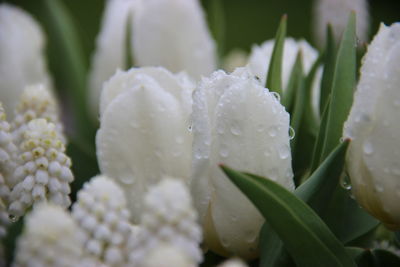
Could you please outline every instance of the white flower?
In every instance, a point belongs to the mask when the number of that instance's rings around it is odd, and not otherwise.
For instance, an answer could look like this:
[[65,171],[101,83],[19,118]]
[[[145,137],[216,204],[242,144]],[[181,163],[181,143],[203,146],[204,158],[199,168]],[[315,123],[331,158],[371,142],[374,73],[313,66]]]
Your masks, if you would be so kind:
[[248,258],[255,257],[257,253],[259,231],[264,221],[263,217],[246,197],[229,180],[218,167],[218,163],[223,163],[236,169],[249,172],[270,178],[289,189],[294,189],[289,140],[289,115],[273,94],[261,86],[246,69],[237,69],[233,74],[228,75],[221,71],[214,72],[210,78],[204,78],[194,93],[193,120],[194,143],[193,148],[193,172],[191,184],[191,188],[195,203],[200,215],[200,221],[204,228],[206,244],[213,250],[221,254],[233,254]]
[[[282,66],[282,89],[283,95],[287,88],[292,70],[295,63],[296,57],[300,50],[302,54],[302,60],[304,73],[307,75],[311,69],[311,68],[318,57],[318,51],[304,40],[297,41],[292,38],[285,38]],[[275,42],[274,40],[269,40],[258,46],[256,45],[252,47],[247,66],[252,73],[258,77],[262,85],[265,85],[270,62]],[[322,68],[320,67],[314,78],[312,93],[312,102],[313,110],[317,118],[319,117],[319,109],[320,87],[322,72]]]
[[228,53],[229,54],[225,56],[223,63],[223,69],[227,71],[228,72],[233,72],[236,68],[240,67],[244,67],[247,63],[249,55],[244,50],[238,49],[234,49]]
[[191,110],[191,96],[194,86],[184,74],[174,75],[162,68],[143,68],[139,69],[132,69],[127,72],[119,72],[106,83],[101,98],[101,124],[96,136],[97,156],[101,172],[114,179],[125,191],[134,224],[139,222],[142,208],[143,197],[149,186],[158,182],[165,174],[182,179],[188,180],[190,176],[192,136],[188,129]]
[[83,187],[78,193],[78,197],[77,201],[72,208],[72,215],[79,225],[81,229],[80,237],[84,242],[85,252],[101,261],[103,259],[104,263],[109,266],[121,266],[127,262],[127,244],[130,233],[129,212],[126,208],[126,201],[123,191],[110,179],[104,176],[98,176],[91,179],[90,182],[85,183]]
[[[201,240],[201,230],[197,222],[197,214],[192,204],[190,193],[182,181],[176,179],[166,178],[151,188],[146,195],[144,202],[144,210],[141,221],[141,231],[132,245],[130,259],[132,264],[140,266],[144,259],[158,253],[162,255],[166,251],[158,252],[153,252],[157,247],[166,245],[180,250],[186,260],[194,265],[202,260],[202,253],[199,247]],[[165,259],[167,264],[169,259]],[[192,265],[183,265],[187,267]],[[168,266],[176,266],[172,264]]]
[[130,42],[130,34],[127,30],[127,25],[132,22],[129,19],[132,14],[136,0],[107,0],[104,13],[102,20],[101,29],[96,41],[96,49],[92,59],[92,65],[89,77],[90,98],[89,98],[92,115],[97,117],[98,113],[98,108],[101,90],[104,82],[110,78],[114,74],[117,69],[124,69],[132,66],[125,66],[128,59],[126,52],[130,47],[126,47]]
[[12,128],[14,143],[19,146],[23,138],[23,135],[29,122],[34,119],[42,118],[56,125],[56,129],[59,135],[65,144],[66,139],[63,133],[63,126],[59,118],[59,113],[57,101],[50,90],[42,84],[36,84],[38,85],[27,86],[22,93],[15,110],[15,116],[12,122]]
[[0,68],[0,99],[3,103],[8,116],[13,117],[13,113],[20,95],[25,87],[30,84],[43,83],[49,86],[50,82],[43,54],[44,42],[44,36],[37,22],[27,13],[21,9],[8,4],[0,4]]
[[144,260],[142,267],[172,267],[170,266],[179,267],[193,267],[198,266],[194,262],[187,257],[181,250],[173,246],[166,244],[161,244],[156,247],[149,252]]
[[368,42],[369,22],[368,0],[315,0],[313,13],[314,20],[312,24],[313,25],[314,35],[315,39],[320,46],[324,45],[326,39],[327,25],[331,24],[336,42],[340,41],[342,35],[347,24],[349,16],[353,10],[356,14],[356,32],[358,39],[362,42]]
[[201,6],[198,0],[138,0],[138,4],[133,17],[133,51],[135,62],[138,66],[162,66],[173,72],[185,71],[194,78],[198,79],[203,75],[207,75],[216,69],[216,51],[214,42],[210,36]]
[[57,133],[55,125],[43,119],[34,119],[28,123],[22,142],[17,160],[17,166],[14,173],[12,182],[13,188],[10,197],[9,213],[14,216],[21,216],[31,206],[43,201],[48,201],[66,208],[70,205],[70,201],[69,197],[70,189],[69,183],[73,181],[74,177],[70,169],[71,165],[71,160],[65,154],[65,146]]
[[78,235],[78,227],[70,215],[60,207],[46,204],[40,205],[35,209],[26,217],[24,229],[17,242],[15,260],[13,264],[14,267],[65,267],[76,266],[81,260],[83,247]]
[[238,259],[232,259],[225,261],[225,262],[218,266],[219,267],[247,267],[247,266],[242,260]]
[[345,124],[343,137],[352,139],[350,144],[346,163],[352,186],[352,191],[360,205],[390,228],[400,230],[400,207],[398,203],[400,199],[400,168],[399,164],[400,154],[400,125],[398,121],[400,113],[400,24],[396,23],[388,27],[382,24],[377,34],[369,46],[366,54],[363,59],[360,78],[354,98],[354,102],[349,116]]
[[6,121],[6,114],[0,101],[0,198],[6,203],[8,203],[11,183],[14,170],[16,166],[16,162],[17,148],[14,143],[12,137],[10,124]]
[[90,104],[93,115],[97,117],[99,98],[101,94],[103,83],[113,75],[116,70],[131,67],[126,65],[129,56],[126,51],[130,50],[133,57],[129,59],[137,66],[161,66],[173,72],[185,71],[193,78],[197,79],[212,72],[216,67],[216,51],[214,42],[210,36],[201,6],[198,0],[109,0],[106,6],[102,24],[102,29],[97,39],[96,51],[93,57],[89,82],[90,86]]

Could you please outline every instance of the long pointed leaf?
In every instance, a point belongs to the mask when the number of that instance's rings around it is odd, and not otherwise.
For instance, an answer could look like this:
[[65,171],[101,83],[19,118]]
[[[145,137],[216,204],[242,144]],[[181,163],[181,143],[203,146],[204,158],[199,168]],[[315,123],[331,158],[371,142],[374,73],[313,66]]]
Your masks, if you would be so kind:
[[329,107],[328,119],[325,134],[326,134],[322,151],[322,161],[339,143],[342,133],[343,125],[349,113],[353,100],[353,94],[356,82],[356,55],[355,14],[353,11],[351,14],[339,48],[336,60],[331,95],[331,99]]
[[328,98],[331,92],[332,85],[334,72],[335,60],[336,54],[335,47],[336,47],[334,38],[333,33],[332,25],[328,25],[327,30],[327,35],[326,46],[324,52],[324,68],[322,76],[321,84],[320,97],[320,112],[321,116],[328,101]]
[[230,179],[254,204],[260,211],[271,226],[276,232],[284,243],[286,248],[291,255],[298,266],[356,266],[341,244],[314,211],[292,193],[271,180],[253,175],[251,176],[237,172],[225,166],[220,167]]
[[346,152],[349,144],[349,140],[346,140],[337,147],[308,179],[308,180],[295,190],[295,195],[304,201],[318,213],[319,213],[327,207],[339,181],[340,176],[343,170]]
[[266,79],[266,88],[279,94],[283,97],[282,94],[282,64],[284,48],[285,41],[286,35],[287,21],[287,17],[288,16],[284,15],[281,20],[275,39],[274,49],[273,50]]

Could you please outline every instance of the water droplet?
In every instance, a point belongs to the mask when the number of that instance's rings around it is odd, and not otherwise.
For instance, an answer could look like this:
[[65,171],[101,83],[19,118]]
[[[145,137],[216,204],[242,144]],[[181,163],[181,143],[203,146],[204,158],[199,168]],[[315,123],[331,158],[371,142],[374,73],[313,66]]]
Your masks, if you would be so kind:
[[130,185],[134,183],[134,180],[133,175],[131,176],[120,176],[119,179],[121,182],[122,183],[126,185]]
[[188,127],[188,131],[191,132],[192,132],[192,125],[189,125]]
[[288,145],[283,145],[279,147],[278,152],[281,159],[286,159],[288,158],[290,154],[290,150]]
[[262,132],[264,129],[264,125],[262,124],[258,124],[256,128],[258,132]]
[[271,137],[275,137],[277,135],[277,131],[275,126],[270,126],[272,127],[269,127],[268,131],[268,135]]
[[237,136],[241,135],[241,131],[240,127],[236,124],[232,124],[230,130],[232,134]]
[[295,131],[290,125],[289,130],[289,136],[290,140],[294,139],[295,135]]
[[17,221],[19,217],[11,214],[9,216],[9,220],[14,223],[15,222]]
[[374,149],[371,143],[369,142],[365,142],[363,148],[364,153],[367,155],[371,155],[374,151]]
[[232,221],[235,222],[239,219],[238,218],[237,215],[232,215],[231,218]]
[[226,248],[230,247],[230,244],[228,240],[224,238],[220,238],[222,239],[220,240],[223,247]]
[[340,178],[340,185],[346,190],[351,190],[352,187],[350,179],[348,175],[344,173],[343,173]]
[[224,134],[224,127],[223,126],[219,126],[217,129],[217,133],[220,134]]
[[377,191],[377,192],[382,193],[384,191],[384,187],[380,184],[376,183],[375,186],[375,187]]
[[271,92],[274,96],[279,102],[281,101],[281,97],[279,93],[275,92]]
[[277,168],[273,168],[269,170],[268,171],[267,177],[273,181],[277,181],[279,173],[278,175],[278,170]]
[[225,158],[228,157],[229,153],[229,150],[227,146],[223,145],[224,146],[221,146],[219,153],[221,157]]

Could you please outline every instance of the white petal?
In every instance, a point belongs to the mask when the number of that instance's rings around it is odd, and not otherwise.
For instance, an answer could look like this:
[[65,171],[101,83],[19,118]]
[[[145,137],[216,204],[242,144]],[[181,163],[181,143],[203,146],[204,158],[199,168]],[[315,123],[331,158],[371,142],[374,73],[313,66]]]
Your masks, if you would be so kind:
[[19,97],[26,85],[41,83],[49,86],[50,83],[44,58],[43,51],[45,42],[43,34],[37,22],[27,13],[21,9],[8,4],[0,4],[0,77],[1,82],[0,87],[0,101],[2,101],[7,114],[11,119]]
[[347,164],[354,193],[359,203],[388,226],[394,228],[399,228],[400,222],[400,210],[397,204],[400,199],[400,169],[397,162],[400,157],[400,145],[399,141],[400,129],[398,122],[398,115],[400,111],[400,92],[399,88],[400,82],[400,24],[395,24],[390,27],[382,26],[371,44],[365,57],[361,71],[361,76],[350,115],[345,125],[344,136],[352,139],[347,157]]
[[197,79],[204,75],[210,74],[216,67],[215,45],[208,30],[202,9],[198,0],[140,0],[134,14],[133,33],[133,52],[136,64],[140,66],[162,66],[173,72],[177,72],[185,70],[188,74]]
[[141,209],[143,195],[148,187],[161,179],[164,175],[168,175],[188,180],[190,173],[191,135],[187,128],[187,119],[189,115],[185,113],[180,101],[166,89],[159,86],[151,77],[147,77],[141,85],[126,90],[118,95],[107,107],[101,119],[101,127],[97,134],[97,155],[102,172],[116,178],[117,182],[121,184],[127,194],[129,206],[134,221],[138,222]]
[[[245,257],[255,257],[258,233],[263,222],[263,218],[250,202],[228,179],[218,167],[218,163],[223,163],[231,167],[242,171],[246,171],[270,178],[288,188],[293,189],[290,148],[289,143],[289,116],[283,107],[269,91],[262,87],[252,78],[250,74],[238,75],[238,71],[231,75],[227,75],[222,72],[214,73],[210,79],[204,79],[194,97],[193,117],[194,131],[194,164],[192,190],[195,202],[202,201],[195,193],[201,190],[193,187],[198,186],[208,180],[212,187],[211,214],[216,231],[222,246],[229,252]],[[209,161],[195,156],[197,151],[202,151],[205,155],[209,155]],[[200,211],[204,213],[204,205]],[[205,215],[200,213],[203,219]]]
[[126,55],[127,47],[126,48],[127,28],[129,16],[133,14],[131,13],[136,2],[135,0],[108,0],[106,5],[104,14],[102,20],[101,31],[98,36],[96,42],[96,49],[92,59],[92,65],[90,75],[89,73],[90,101],[90,105],[93,117],[97,117],[98,113],[99,101],[103,83],[111,77],[115,73],[117,69],[124,69],[128,55]]
[[313,15],[314,19],[313,24],[314,36],[317,42],[321,47],[325,44],[327,27],[328,23],[332,25],[334,36],[336,41],[340,40],[346,26],[351,11],[356,12],[356,30],[357,36],[362,43],[368,41],[369,26],[370,18],[369,20],[368,1],[366,0],[316,0],[314,6],[314,13]]

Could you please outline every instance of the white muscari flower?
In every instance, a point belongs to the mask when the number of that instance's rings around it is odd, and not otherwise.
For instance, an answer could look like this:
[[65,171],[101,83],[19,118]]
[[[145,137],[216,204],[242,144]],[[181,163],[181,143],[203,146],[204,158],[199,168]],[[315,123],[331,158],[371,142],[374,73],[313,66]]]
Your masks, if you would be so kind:
[[[302,60],[304,73],[307,75],[311,69],[311,68],[318,57],[318,51],[315,49],[308,43],[304,40],[297,41],[292,38],[285,38],[282,66],[282,92],[284,94],[289,82],[292,69],[295,63],[298,52],[301,51],[302,55]],[[262,85],[265,85],[270,62],[275,42],[274,40],[269,40],[258,46],[253,46],[250,54],[247,67],[254,75],[258,77]],[[312,104],[315,115],[319,118],[319,109],[320,87],[322,72],[321,66],[315,75],[312,90]]]
[[129,221],[129,212],[126,207],[126,202],[124,194],[120,187],[110,179],[105,176],[98,176],[93,178],[88,182],[84,184],[83,188],[79,191],[77,200],[72,208],[72,215],[77,222],[81,229],[80,236],[84,242],[84,249],[87,254],[94,258],[96,258],[108,266],[121,266],[127,262],[128,257],[127,244],[131,229]]
[[[156,185],[150,188],[145,197],[144,204],[144,210],[141,221],[140,230],[131,246],[130,262],[135,266],[142,266],[144,259],[149,257],[149,254],[154,256],[159,252],[153,252],[160,246],[169,246],[181,251],[188,262],[193,264],[198,263],[202,260],[202,253],[199,245],[201,241],[201,230],[197,222],[197,214],[192,204],[190,193],[183,182],[177,179],[165,178]],[[164,260],[168,263],[168,258]]]
[[30,84],[43,83],[50,86],[50,80],[48,74],[43,52],[45,42],[43,33],[38,24],[28,13],[17,7],[7,4],[0,4],[0,81],[0,99],[3,103],[7,113],[11,117],[18,101],[20,95],[25,87]]
[[6,121],[6,114],[1,103],[0,104],[0,199],[7,203],[9,199],[10,187],[10,182],[12,179],[12,175],[16,166],[16,162],[15,162],[17,151],[17,147],[15,146],[11,132],[11,128],[10,124]]
[[351,139],[346,160],[346,164],[352,187],[352,192],[361,206],[391,229],[400,230],[400,207],[398,203],[400,199],[400,169],[399,165],[400,151],[400,125],[398,121],[400,113],[400,23],[395,23],[388,27],[382,24],[378,32],[369,46],[362,62],[360,79],[354,97],[354,102],[344,128],[343,137]]
[[36,208],[26,217],[23,232],[18,238],[13,267],[65,267],[76,266],[80,262],[82,257],[83,245],[78,235],[78,227],[72,218],[70,214],[58,206],[46,204],[42,204]]
[[145,259],[141,266],[144,267],[172,267],[170,266],[179,267],[195,267],[198,265],[194,261],[187,257],[181,250],[176,247],[166,244],[161,244],[154,248],[147,254]]
[[314,38],[321,47],[325,44],[328,23],[331,24],[336,42],[341,41],[341,37],[346,27],[349,16],[353,10],[356,14],[356,32],[358,39],[362,42],[367,42],[368,40],[370,17],[369,19],[368,0],[315,0],[313,9],[313,24]]
[[55,125],[43,119],[35,119],[29,122],[22,141],[17,161],[17,167],[15,170],[12,183],[13,187],[10,197],[9,213],[14,216],[19,216],[23,215],[27,208],[39,202],[48,201],[66,208],[70,205],[69,192],[70,194],[70,184],[74,178],[70,169],[71,165],[71,160],[65,153],[65,146],[57,132]]
[[240,170],[270,178],[290,190],[294,188],[289,139],[289,115],[273,94],[261,86],[254,76],[245,69],[238,69],[233,73],[229,75],[222,71],[215,72],[208,78],[204,78],[193,95],[193,129],[194,135],[191,189],[195,205],[199,212],[201,224],[204,230],[205,244],[215,252],[225,255],[233,254],[246,258],[251,258],[257,256],[258,240],[258,235],[264,220],[262,216],[250,201],[229,180],[218,167],[219,162]]
[[243,260],[238,259],[230,259],[226,261],[219,265],[218,267],[246,267],[249,266],[242,261]]
[[133,19],[133,53],[136,65],[141,66],[162,66],[173,72],[185,71],[194,78],[198,79],[203,75],[207,75],[216,69],[216,50],[205,20],[203,11],[198,0],[138,0]]
[[150,186],[156,183],[165,175],[187,180],[190,176],[192,136],[188,129],[191,110],[191,95],[195,85],[183,74],[175,75],[162,68],[141,68],[139,69],[132,69],[126,72],[119,72],[106,83],[101,98],[101,124],[96,136],[97,156],[101,172],[115,180],[125,192],[133,222],[139,223],[144,195]]
[[65,142],[65,138],[63,132],[63,126],[59,118],[58,104],[51,91],[43,84],[36,84],[38,85],[27,86],[24,90],[16,107],[14,120],[12,122],[12,130],[15,144],[20,145],[25,131],[29,122],[34,119],[42,118],[56,125],[56,129],[60,137],[62,137],[64,144]]
[[96,49],[92,59],[92,64],[91,71],[89,75],[90,98],[89,96],[91,112],[93,116],[97,117],[98,113],[100,95],[103,84],[106,81],[114,74],[117,69],[124,69],[131,66],[126,66],[128,55],[126,53],[130,47],[125,47],[130,43],[130,39],[126,40],[131,35],[127,31],[128,24],[131,23],[130,16],[132,16],[134,5],[136,4],[136,0],[107,0],[102,20],[101,30],[96,41]]

